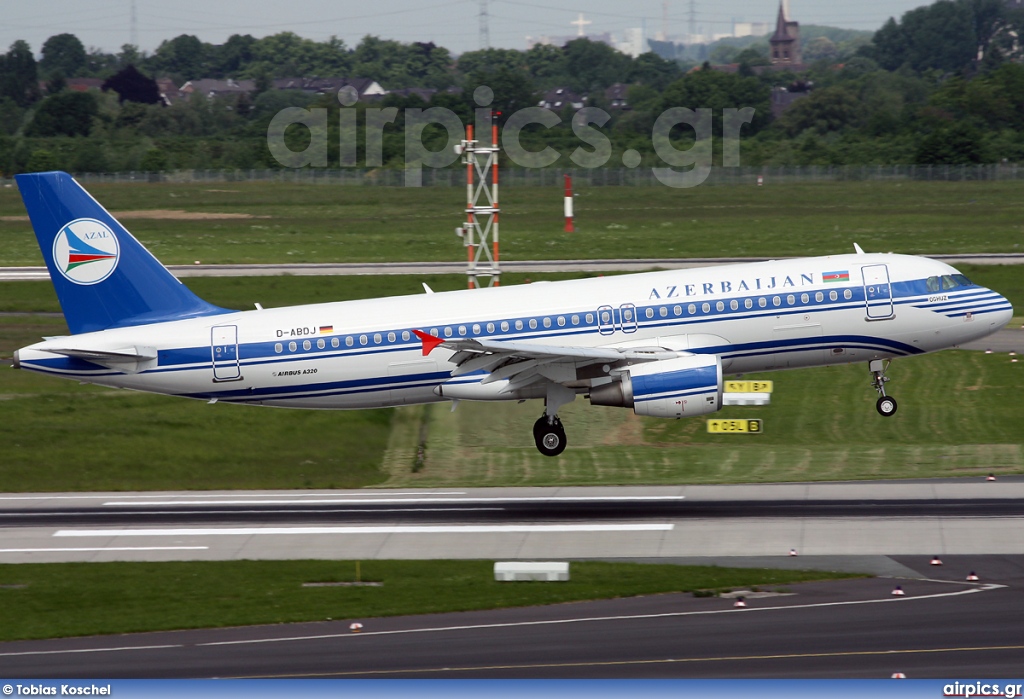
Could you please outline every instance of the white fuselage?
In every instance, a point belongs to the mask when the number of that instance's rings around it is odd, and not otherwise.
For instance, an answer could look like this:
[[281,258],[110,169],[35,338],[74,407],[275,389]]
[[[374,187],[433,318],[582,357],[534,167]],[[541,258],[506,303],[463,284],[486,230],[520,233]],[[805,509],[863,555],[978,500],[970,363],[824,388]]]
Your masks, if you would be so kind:
[[[984,337],[1004,326],[1013,311],[998,293],[975,285],[933,289],[929,279],[957,273],[948,265],[924,258],[898,255],[859,254],[721,266],[484,289],[247,311],[53,338],[18,351],[16,366],[99,384],[201,399],[300,408],[364,408],[439,401],[439,386],[451,380],[451,351],[442,347],[425,357],[413,329],[455,339],[471,337],[568,347],[659,347],[670,351],[720,355],[727,374],[868,361],[930,352]],[[49,350],[137,353],[148,360],[98,362]],[[482,375],[460,377],[461,384],[481,380]],[[523,397],[507,393],[490,399]]]

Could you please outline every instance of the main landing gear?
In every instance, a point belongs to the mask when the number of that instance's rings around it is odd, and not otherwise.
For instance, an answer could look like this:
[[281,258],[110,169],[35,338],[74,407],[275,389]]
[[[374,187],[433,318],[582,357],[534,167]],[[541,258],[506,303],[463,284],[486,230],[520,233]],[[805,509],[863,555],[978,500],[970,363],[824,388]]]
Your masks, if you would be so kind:
[[566,433],[556,412],[563,406],[573,402],[576,396],[575,391],[552,382],[546,385],[545,411],[533,426],[533,435],[538,449],[543,455],[553,457],[562,453],[567,445]]
[[897,401],[893,398],[886,395],[884,384],[890,380],[885,374],[889,364],[889,360],[873,360],[869,362],[869,368],[873,376],[872,385],[878,393],[879,397],[876,403],[876,408],[879,414],[885,417],[892,416],[897,411],[898,407]]
[[546,456],[557,456],[565,449],[567,440],[565,431],[559,418],[555,415],[550,417],[545,413],[533,425],[533,434],[538,450]]

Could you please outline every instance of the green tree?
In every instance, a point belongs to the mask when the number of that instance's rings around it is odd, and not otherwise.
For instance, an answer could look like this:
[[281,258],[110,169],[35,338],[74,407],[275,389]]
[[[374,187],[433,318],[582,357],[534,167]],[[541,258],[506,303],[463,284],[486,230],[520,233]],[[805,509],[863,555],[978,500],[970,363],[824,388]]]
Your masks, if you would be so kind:
[[86,52],[82,42],[74,35],[67,32],[49,37],[44,43],[41,50],[42,56],[39,66],[44,75],[50,75],[58,71],[68,77],[74,77],[86,67]]
[[21,40],[14,42],[0,63],[0,97],[8,97],[21,107],[27,107],[40,99],[40,92],[38,84],[38,71],[36,61],[28,44]]
[[57,136],[61,135],[74,136],[87,136],[91,131],[93,119],[98,115],[98,105],[93,94],[86,92],[72,92],[68,91],[48,97],[41,102],[25,132],[27,136]]
[[916,162],[922,164],[946,164],[955,165],[977,163],[984,162],[981,134],[966,123],[958,123],[946,128],[937,130],[923,139],[917,151]]
[[174,75],[185,81],[204,78],[208,70],[207,59],[210,47],[193,35],[182,34],[168,41],[161,42],[153,56],[149,59],[149,63],[155,71]]
[[0,133],[5,133],[8,135],[14,135],[21,127],[24,116],[24,111],[9,97],[0,97]]
[[822,135],[843,130],[845,128],[858,126],[863,115],[863,106],[856,93],[845,86],[835,86],[813,91],[809,96],[794,103],[779,120],[779,126],[791,137],[809,130]]
[[60,169],[60,161],[51,151],[44,149],[39,149],[33,151],[25,167],[25,172],[44,172]]
[[674,61],[665,60],[653,52],[648,52],[636,57],[632,62],[627,81],[631,83],[639,83],[650,87],[656,90],[663,90],[682,75],[678,64]]
[[584,93],[605,89],[614,83],[628,81],[632,62],[629,57],[603,42],[597,42],[584,38],[569,41],[564,48],[567,73],[569,77],[568,86],[572,89]]
[[722,109],[751,107],[755,109],[754,118],[747,128],[751,134],[756,133],[767,125],[771,118],[770,99],[770,88],[756,77],[746,77],[705,68],[688,74],[670,85],[663,93],[662,109],[685,107],[692,109],[709,108],[713,110],[714,134],[722,134]]

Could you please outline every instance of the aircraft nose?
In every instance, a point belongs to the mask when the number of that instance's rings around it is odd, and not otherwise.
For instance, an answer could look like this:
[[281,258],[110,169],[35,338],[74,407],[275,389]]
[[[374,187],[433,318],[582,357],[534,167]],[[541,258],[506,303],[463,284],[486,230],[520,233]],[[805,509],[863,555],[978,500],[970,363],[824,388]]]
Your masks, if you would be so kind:
[[998,304],[999,306],[999,310],[995,312],[995,323],[1000,329],[1010,322],[1013,316],[1013,308],[1008,299],[1000,295]]

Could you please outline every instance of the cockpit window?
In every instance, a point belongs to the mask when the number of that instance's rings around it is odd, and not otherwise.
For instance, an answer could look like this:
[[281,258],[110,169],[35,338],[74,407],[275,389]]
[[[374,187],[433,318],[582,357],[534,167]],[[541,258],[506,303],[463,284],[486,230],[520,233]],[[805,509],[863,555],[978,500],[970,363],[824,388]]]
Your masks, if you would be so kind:
[[957,287],[958,283],[949,275],[944,275],[941,277],[942,283],[942,290],[949,290]]
[[952,275],[953,279],[960,283],[961,285],[966,286],[972,286],[973,284],[967,277],[961,274]]
[[929,292],[938,292],[940,287],[939,276],[930,276],[926,281],[927,288]]

